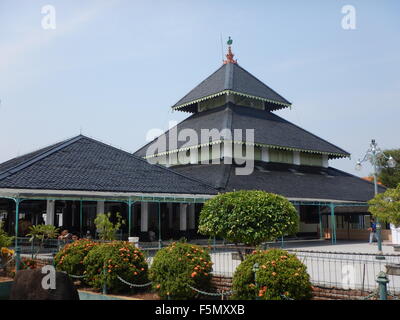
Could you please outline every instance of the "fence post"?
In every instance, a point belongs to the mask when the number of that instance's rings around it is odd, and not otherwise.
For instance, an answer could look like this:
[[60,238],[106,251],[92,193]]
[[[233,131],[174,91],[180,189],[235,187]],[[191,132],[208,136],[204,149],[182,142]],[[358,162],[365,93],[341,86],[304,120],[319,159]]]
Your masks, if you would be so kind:
[[107,272],[105,265],[104,264],[103,270],[104,280],[102,292],[105,296],[107,293],[107,286],[106,282]]
[[[257,263],[256,262],[253,266],[252,272],[253,270],[254,274],[254,278],[256,289],[260,289],[258,288],[257,277],[257,273],[259,269],[259,264]],[[256,300],[260,300],[258,294],[258,293],[257,291]]]
[[379,287],[379,299],[382,300],[387,300],[387,285],[389,282],[389,280],[385,272],[381,271],[378,275],[377,280]]
[[15,264],[16,272],[20,270],[21,259],[20,255],[20,251],[21,251],[19,247],[16,247],[15,249],[16,259]]

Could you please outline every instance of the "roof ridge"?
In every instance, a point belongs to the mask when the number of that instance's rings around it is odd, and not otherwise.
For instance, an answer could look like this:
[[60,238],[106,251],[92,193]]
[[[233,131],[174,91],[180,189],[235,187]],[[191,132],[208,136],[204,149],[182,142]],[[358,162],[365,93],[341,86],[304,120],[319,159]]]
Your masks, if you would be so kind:
[[202,184],[205,186],[210,187],[215,190],[215,187],[206,183],[203,181],[190,177],[184,175],[177,172],[173,170],[158,164],[152,164],[147,161],[147,160],[135,155],[134,154],[103,142],[89,137],[83,136],[82,137],[94,142],[114,149],[129,156],[135,158],[133,159],[139,160],[148,164],[148,165],[157,167],[163,169],[161,170],[166,170],[175,174],[183,177],[188,179]]
[[289,104],[292,105],[292,103],[285,98],[269,86],[264,82],[245,69],[238,64],[236,64],[237,67],[248,74],[253,78],[261,83],[285,101]]
[[178,123],[174,126],[168,129],[158,136],[149,142],[145,143],[142,147],[138,148],[133,154],[135,154],[139,152],[153,143],[159,138],[163,135],[165,135],[169,133],[172,129],[176,128],[181,125],[195,117],[202,117],[209,114],[220,112],[227,108],[228,104],[226,102],[225,104],[216,108],[211,109],[203,111],[200,115],[200,113],[194,113],[189,116]]
[[[71,138],[52,145],[54,146],[49,149],[50,150],[46,150],[24,161],[1,172],[0,173],[0,180],[1,180],[27,167],[37,162],[58,151],[83,138],[84,136],[80,134],[80,135]],[[25,155],[29,155],[29,152],[28,154]],[[41,149],[37,150],[38,151]]]
[[227,90],[232,90],[233,88],[233,64],[229,63],[224,65],[225,67],[225,78],[224,89]]

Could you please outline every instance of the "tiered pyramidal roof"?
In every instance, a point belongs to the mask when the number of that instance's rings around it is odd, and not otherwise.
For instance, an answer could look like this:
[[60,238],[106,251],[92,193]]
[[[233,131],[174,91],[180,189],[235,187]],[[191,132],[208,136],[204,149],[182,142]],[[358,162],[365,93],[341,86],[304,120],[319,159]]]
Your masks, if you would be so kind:
[[[179,132],[184,129],[194,129],[200,138],[201,129],[216,129],[220,130],[227,129],[232,130],[240,128],[243,132],[247,129],[254,129],[254,141],[256,146],[282,150],[302,152],[324,155],[331,159],[335,158],[350,157],[349,153],[344,150],[272,113],[272,111],[290,107],[291,103],[240,66],[233,57],[230,38],[229,43],[227,58],[220,68],[193,89],[175,104],[172,109],[192,113],[192,115],[174,128]],[[183,146],[188,149],[197,145],[178,141],[178,145],[174,147],[167,145],[167,149],[164,154],[175,152]],[[150,142],[135,153],[139,156],[145,157],[147,149],[154,142]],[[168,145],[171,130],[164,133]],[[220,141],[212,141],[216,143]]]
[[228,44],[228,52],[222,66],[177,102],[172,108],[175,110],[180,110],[194,113],[198,112],[197,103],[223,95],[236,95],[261,101],[264,105],[265,110],[276,110],[290,107],[291,103],[254,76],[238,65],[237,60],[233,59],[234,55],[231,49],[232,40],[229,37]]

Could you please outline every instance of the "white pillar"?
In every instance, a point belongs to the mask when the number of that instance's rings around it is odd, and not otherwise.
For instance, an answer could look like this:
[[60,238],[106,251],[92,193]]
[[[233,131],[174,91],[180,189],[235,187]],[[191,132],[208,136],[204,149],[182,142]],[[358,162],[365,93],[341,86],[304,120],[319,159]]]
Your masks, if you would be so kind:
[[328,155],[324,155],[322,156],[323,162],[323,167],[328,168],[329,166],[329,160]]
[[198,157],[199,149],[195,148],[191,149],[190,150],[190,164],[196,164],[200,161],[198,161]]
[[261,160],[264,162],[269,162],[269,149],[266,147],[262,147],[261,154]]
[[103,201],[97,201],[97,205],[96,212],[97,216],[99,214],[105,213],[105,202]]
[[300,152],[295,151],[294,153],[293,151],[293,164],[298,165],[302,164],[301,163],[300,158]]
[[187,229],[187,204],[180,204],[180,231],[186,231]]
[[195,228],[195,204],[190,204],[189,207],[188,225],[189,230],[194,230]]
[[141,232],[146,232],[148,231],[149,213],[149,203],[147,202],[142,202],[141,205]]
[[54,225],[55,220],[54,215],[55,217],[55,201],[53,200],[47,200],[46,215],[46,225]]

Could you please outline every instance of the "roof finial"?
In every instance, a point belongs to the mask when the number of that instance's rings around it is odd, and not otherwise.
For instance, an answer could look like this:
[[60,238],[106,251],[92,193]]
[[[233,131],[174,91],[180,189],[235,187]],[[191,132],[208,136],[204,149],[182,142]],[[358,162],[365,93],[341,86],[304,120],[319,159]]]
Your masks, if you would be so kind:
[[234,55],[231,50],[231,46],[233,42],[233,41],[229,35],[229,38],[227,42],[228,48],[228,53],[226,55],[227,60],[224,60],[224,64],[228,64],[230,63],[237,64],[237,60],[233,59]]

